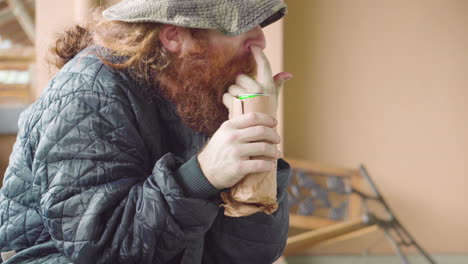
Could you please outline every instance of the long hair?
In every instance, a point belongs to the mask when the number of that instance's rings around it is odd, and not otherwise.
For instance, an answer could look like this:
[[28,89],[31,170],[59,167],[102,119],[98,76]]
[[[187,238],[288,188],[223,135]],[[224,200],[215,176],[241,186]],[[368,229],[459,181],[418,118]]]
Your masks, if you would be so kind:
[[149,83],[153,80],[156,73],[165,69],[170,63],[172,58],[171,53],[164,48],[159,39],[159,31],[162,24],[147,22],[132,23],[117,21],[108,21],[102,15],[102,8],[98,8],[93,14],[91,18],[85,26],[76,25],[57,35],[56,40],[49,50],[48,59],[49,65],[54,66],[59,69],[72,59],[82,50],[92,45],[96,44],[105,48],[107,56],[113,57],[126,58],[116,63],[106,59],[101,54],[97,54],[104,63],[113,69],[122,70],[129,70],[133,78]]

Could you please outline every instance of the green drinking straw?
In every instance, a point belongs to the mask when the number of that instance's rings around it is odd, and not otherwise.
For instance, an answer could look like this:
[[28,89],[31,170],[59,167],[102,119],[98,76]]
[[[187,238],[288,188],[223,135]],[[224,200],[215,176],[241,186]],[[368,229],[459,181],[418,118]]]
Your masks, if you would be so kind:
[[266,94],[241,94],[243,95],[239,95],[238,98],[239,100],[243,100],[246,99],[260,96],[264,96]]

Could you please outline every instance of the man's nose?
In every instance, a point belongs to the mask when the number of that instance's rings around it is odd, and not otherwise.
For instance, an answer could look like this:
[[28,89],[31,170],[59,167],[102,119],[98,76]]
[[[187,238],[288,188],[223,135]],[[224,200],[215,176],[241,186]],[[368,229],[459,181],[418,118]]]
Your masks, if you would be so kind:
[[245,42],[244,45],[245,50],[249,51],[251,45],[255,45],[261,48],[262,50],[266,48],[266,42],[264,33],[261,27],[260,26],[256,26],[256,27],[252,29],[246,33],[247,37]]

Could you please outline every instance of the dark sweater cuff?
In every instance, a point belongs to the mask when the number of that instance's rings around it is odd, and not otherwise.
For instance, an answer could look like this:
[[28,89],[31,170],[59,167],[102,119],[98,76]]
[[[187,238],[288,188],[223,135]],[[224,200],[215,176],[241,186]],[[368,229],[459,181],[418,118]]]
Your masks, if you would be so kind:
[[208,198],[212,197],[217,194],[221,191],[213,186],[207,179],[202,171],[198,162],[197,155],[194,155],[191,159],[179,167],[175,174],[174,174],[177,182],[180,185],[186,196],[194,198]]

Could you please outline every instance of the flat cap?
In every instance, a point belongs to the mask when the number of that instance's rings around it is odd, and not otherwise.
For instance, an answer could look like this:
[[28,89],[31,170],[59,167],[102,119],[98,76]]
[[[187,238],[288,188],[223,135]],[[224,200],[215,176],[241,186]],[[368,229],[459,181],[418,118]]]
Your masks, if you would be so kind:
[[215,29],[229,36],[239,35],[248,31],[258,25],[264,27],[280,19],[286,14],[287,8],[286,4],[281,0],[123,0],[123,1],[103,11],[103,16],[109,20],[129,22],[153,22],[176,25],[185,27],[194,28]]

